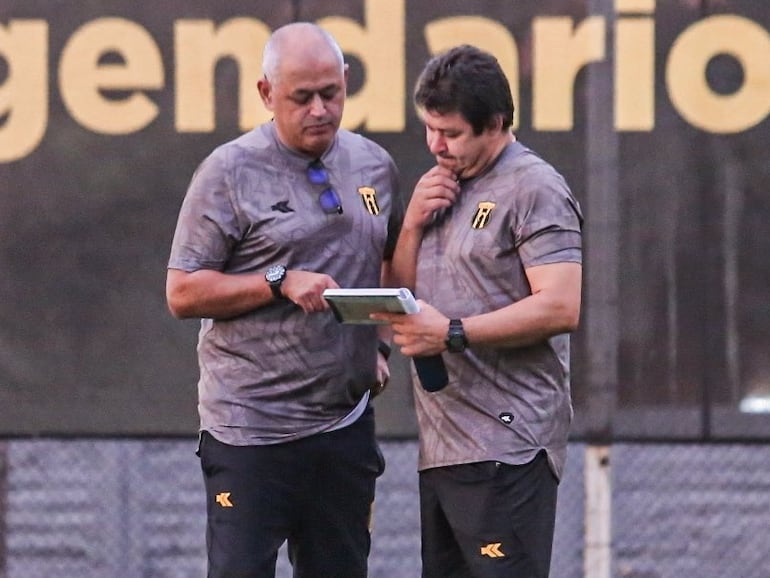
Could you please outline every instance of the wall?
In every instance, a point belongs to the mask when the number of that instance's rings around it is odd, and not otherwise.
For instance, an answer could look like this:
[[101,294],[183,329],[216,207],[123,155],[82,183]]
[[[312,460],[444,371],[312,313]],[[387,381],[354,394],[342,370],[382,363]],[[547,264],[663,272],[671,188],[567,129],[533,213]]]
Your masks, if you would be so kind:
[[[76,4],[38,0],[5,0],[0,8],[0,400],[0,434],[184,435],[195,431],[196,323],[172,320],[164,302],[165,265],[178,209],[192,171],[213,147],[267,118],[254,93],[261,47],[270,30],[294,19],[318,21],[338,36],[352,69],[345,125],[364,132],[391,150],[402,172],[405,196],[431,162],[408,97],[420,69],[430,55],[451,44],[470,41],[494,52],[509,75],[518,106],[516,122],[518,137],[563,171],[586,211],[586,282],[582,326],[575,336],[574,380],[578,432],[585,436],[654,436],[679,439],[768,437],[770,422],[739,409],[747,398],[770,396],[768,292],[770,268],[765,257],[770,215],[768,144],[770,12],[764,3],[734,0],[706,1],[599,0],[494,2],[373,0],[267,2],[176,0],[157,5],[123,0]],[[406,360],[394,358],[395,385],[384,399],[380,431],[389,435],[414,435],[414,423],[406,381]],[[656,421],[662,410],[684,418]]]

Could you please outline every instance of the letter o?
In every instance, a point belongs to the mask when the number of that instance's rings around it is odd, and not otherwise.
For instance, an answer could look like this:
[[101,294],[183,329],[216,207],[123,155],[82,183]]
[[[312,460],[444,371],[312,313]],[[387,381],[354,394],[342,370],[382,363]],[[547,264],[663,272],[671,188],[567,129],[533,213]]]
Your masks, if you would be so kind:
[[[671,48],[666,69],[666,83],[671,101],[681,116],[697,128],[714,133],[737,133],[748,129],[760,123],[770,112],[770,36],[764,28],[749,19],[732,15],[723,15],[708,18],[696,23],[681,34]],[[709,85],[706,76],[706,68],[711,59],[720,54],[730,55],[740,63],[744,73],[744,84],[732,94],[724,95],[714,92]]]

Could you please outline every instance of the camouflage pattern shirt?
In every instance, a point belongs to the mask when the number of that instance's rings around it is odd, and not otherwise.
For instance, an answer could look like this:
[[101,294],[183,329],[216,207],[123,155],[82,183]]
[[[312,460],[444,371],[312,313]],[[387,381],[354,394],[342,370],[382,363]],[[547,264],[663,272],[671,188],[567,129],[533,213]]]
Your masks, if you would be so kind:
[[[543,264],[582,261],[581,238],[582,217],[580,207],[561,175],[549,164],[517,142],[511,142],[488,171],[463,183],[458,200],[449,210],[439,214],[425,231],[418,258],[416,294],[450,318],[463,318],[494,311],[531,295],[525,268]],[[521,464],[531,461],[540,449],[546,449],[553,472],[560,478],[566,455],[567,438],[572,416],[569,365],[569,335],[561,334],[529,347],[507,348],[471,344],[463,353],[442,353],[449,375],[449,384],[441,391],[430,393],[421,388],[415,372],[415,397],[420,436],[419,469],[485,461]]]
[[[182,205],[168,266],[190,272],[204,268],[234,274],[263,272],[273,264],[331,275],[341,287],[379,287],[381,262],[391,256],[403,214],[403,204],[398,193],[398,176],[392,159],[380,146],[356,134],[341,129],[321,160],[329,175],[329,184],[337,191],[343,208],[342,214],[324,212],[318,198],[326,185],[310,182],[306,168],[312,160],[281,145],[270,122],[216,149],[196,170]],[[274,302],[230,320],[202,319],[198,342],[200,427],[230,445],[262,445],[291,441],[330,429],[349,413],[376,379],[376,332],[372,326],[339,325],[331,312],[308,314],[287,300]]]

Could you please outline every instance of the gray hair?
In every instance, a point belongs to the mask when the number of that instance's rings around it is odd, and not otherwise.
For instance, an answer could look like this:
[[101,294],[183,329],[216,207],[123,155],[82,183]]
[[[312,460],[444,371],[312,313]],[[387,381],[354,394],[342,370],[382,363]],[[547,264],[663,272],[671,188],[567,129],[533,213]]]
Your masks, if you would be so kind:
[[332,35],[327,31],[315,24],[307,22],[295,22],[283,26],[274,31],[264,47],[262,63],[262,71],[265,78],[271,82],[276,83],[283,48],[302,28],[308,33],[314,33],[322,38],[334,53],[339,63],[341,71],[344,72],[344,56],[338,44]]

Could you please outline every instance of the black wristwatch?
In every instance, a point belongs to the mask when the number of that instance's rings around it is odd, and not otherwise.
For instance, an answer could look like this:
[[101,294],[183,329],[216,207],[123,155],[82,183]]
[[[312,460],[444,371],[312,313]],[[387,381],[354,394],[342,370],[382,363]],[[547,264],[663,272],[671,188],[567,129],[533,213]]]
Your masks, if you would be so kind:
[[379,353],[383,355],[384,359],[387,361],[391,355],[392,349],[390,345],[383,340],[379,340],[377,350],[378,348]]
[[467,347],[468,343],[461,320],[459,319],[451,319],[449,325],[446,342],[445,340],[448,351],[452,353],[459,353],[464,351]]
[[277,299],[283,299],[284,297],[281,291],[281,285],[286,277],[287,271],[286,267],[282,265],[273,265],[266,270],[265,279],[269,285],[274,297]]

